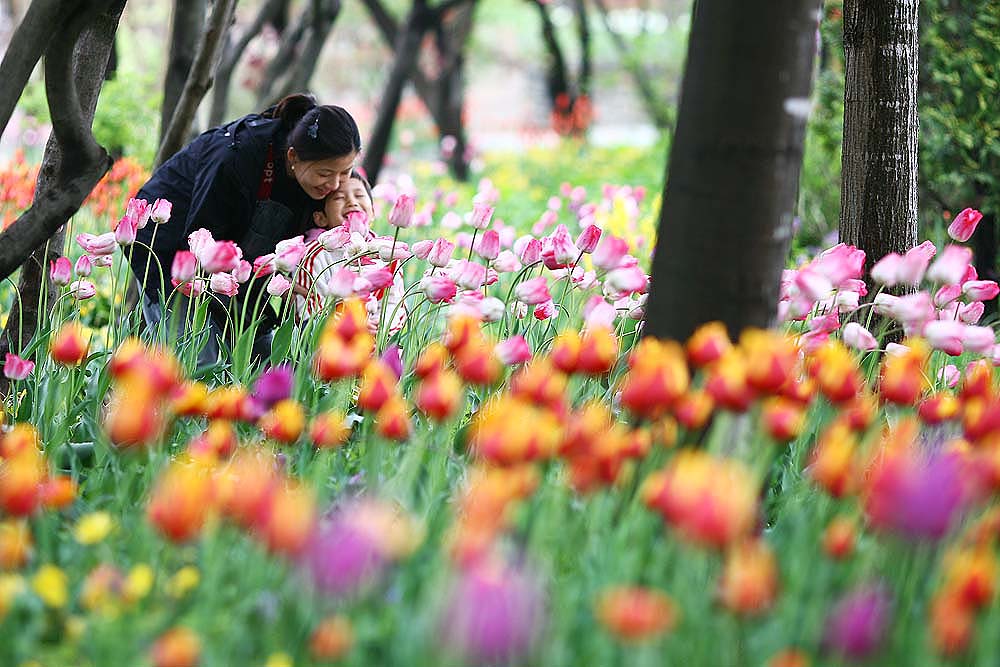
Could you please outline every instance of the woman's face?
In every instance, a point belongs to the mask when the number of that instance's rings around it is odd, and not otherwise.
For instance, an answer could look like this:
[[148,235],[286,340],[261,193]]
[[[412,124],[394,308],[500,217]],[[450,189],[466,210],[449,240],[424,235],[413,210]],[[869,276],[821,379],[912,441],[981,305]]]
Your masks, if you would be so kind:
[[323,212],[317,212],[314,217],[317,226],[327,229],[343,224],[348,213],[352,211],[363,211],[370,221],[374,216],[373,204],[362,181],[349,177],[343,179],[339,188],[333,192],[326,198]]
[[288,161],[290,172],[305,192],[313,199],[320,200],[337,190],[348,178],[354,165],[358,153],[354,152],[344,156],[312,161],[305,161],[298,159],[293,148],[288,148]]

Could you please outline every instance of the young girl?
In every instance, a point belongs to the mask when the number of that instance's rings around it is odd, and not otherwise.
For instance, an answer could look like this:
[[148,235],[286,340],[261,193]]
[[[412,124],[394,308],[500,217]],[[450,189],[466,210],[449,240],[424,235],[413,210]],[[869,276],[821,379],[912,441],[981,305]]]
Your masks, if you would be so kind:
[[[381,317],[391,334],[399,331],[405,322],[404,285],[395,260],[387,262],[368,253],[379,251],[385,259],[393,252],[391,238],[377,237],[368,226],[375,215],[370,185],[359,173],[353,172],[325,201],[323,210],[314,212],[313,220],[317,227],[325,231],[308,244],[296,275],[295,285],[297,318],[301,321],[319,313],[331,297],[344,297],[346,292],[357,291],[367,298],[370,330],[377,331]],[[346,285],[344,269],[353,273],[353,285]],[[386,272],[392,273],[391,284],[382,285],[387,280]],[[372,283],[372,289],[367,291],[364,280]],[[384,303],[386,313],[379,316],[387,293]]]

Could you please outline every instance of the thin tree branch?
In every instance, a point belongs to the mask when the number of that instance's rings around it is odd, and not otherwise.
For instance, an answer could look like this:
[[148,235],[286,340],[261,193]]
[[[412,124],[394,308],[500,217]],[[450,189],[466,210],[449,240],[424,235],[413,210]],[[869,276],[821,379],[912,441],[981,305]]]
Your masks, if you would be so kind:
[[302,40],[311,22],[312,10],[311,5],[303,9],[296,20],[295,24],[288,30],[277,53],[269,64],[257,93],[257,106],[262,107],[273,101],[275,97],[274,91],[281,76],[287,72],[294,62],[297,46]]
[[286,95],[291,93],[308,89],[310,81],[317,65],[323,48],[336,21],[342,8],[342,0],[313,0],[313,8],[312,23],[304,45],[297,59],[296,63],[282,88],[282,95]]
[[175,153],[182,148],[189,128],[199,105],[205,94],[212,85],[214,70],[217,64],[223,38],[229,24],[237,0],[216,0],[214,4],[196,54],[195,59],[174,115],[157,154],[154,166],[159,166]]

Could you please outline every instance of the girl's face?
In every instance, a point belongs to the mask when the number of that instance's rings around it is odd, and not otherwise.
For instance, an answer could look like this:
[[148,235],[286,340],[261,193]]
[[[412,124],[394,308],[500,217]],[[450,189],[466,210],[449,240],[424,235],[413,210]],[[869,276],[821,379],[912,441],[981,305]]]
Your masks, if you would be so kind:
[[354,178],[346,178],[341,181],[340,187],[326,198],[323,212],[314,212],[314,221],[318,227],[329,229],[343,224],[348,213],[352,211],[363,211],[370,221],[374,216],[373,204],[362,181]]
[[321,200],[337,190],[343,182],[347,181],[354,165],[357,154],[353,152],[345,156],[321,160],[305,161],[298,159],[293,148],[289,148],[287,158],[291,173],[302,188],[312,199]]

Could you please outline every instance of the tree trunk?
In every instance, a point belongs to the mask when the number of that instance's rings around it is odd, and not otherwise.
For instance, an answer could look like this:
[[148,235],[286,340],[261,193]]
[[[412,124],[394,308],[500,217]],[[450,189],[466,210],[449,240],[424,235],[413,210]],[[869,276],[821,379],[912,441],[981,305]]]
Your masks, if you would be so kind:
[[[87,144],[86,137],[75,136],[90,128],[125,0],[117,0],[90,19],[78,40],[68,27],[61,30],[46,57],[46,80],[52,79],[55,88],[48,90],[49,107],[62,106],[77,110],[77,115],[53,117],[54,131],[47,144],[37,178],[35,199],[31,208],[0,237],[0,272],[6,278],[22,261],[18,287],[20,303],[15,302],[0,340],[0,354],[13,350],[19,352],[36,332],[40,314],[43,283],[50,294],[56,293],[49,279],[49,262],[60,255],[64,244],[64,225],[110,165],[106,154],[88,155],[93,147],[79,148]],[[0,394],[7,391],[6,379],[0,379]],[[55,122],[73,126],[55,131]]]
[[469,172],[467,154],[467,139],[464,120],[464,93],[465,51],[472,28],[475,5],[475,0],[456,11],[451,21],[439,27],[437,43],[443,65],[434,85],[422,95],[415,76],[414,82],[418,95],[422,97],[437,127],[439,139],[449,136],[455,139],[455,145],[447,160],[452,177],[461,182],[468,180]]
[[866,251],[868,267],[889,252],[904,252],[917,243],[917,186],[918,142],[917,91],[918,66],[917,15],[918,0],[887,0],[873,3],[862,0],[847,0],[844,4],[845,94],[840,225],[840,239]]
[[281,97],[276,94],[279,80],[288,73],[296,60],[296,53],[298,45],[302,42],[310,24],[312,13],[312,4],[303,9],[292,26],[287,29],[281,41],[281,46],[268,66],[257,92],[257,105],[260,109],[275,102]]
[[571,94],[566,60],[556,34],[556,29],[550,14],[547,0],[533,0],[539,12],[543,42],[546,48],[547,59],[546,70],[546,82],[552,110],[557,113],[563,113],[568,112],[571,104]]
[[314,72],[319,61],[322,50],[342,8],[342,0],[312,0],[311,24],[304,45],[298,55],[296,62],[282,88],[280,97],[293,93],[308,90]]
[[577,94],[583,96],[590,97],[591,93],[592,68],[591,49],[591,38],[589,26],[589,16],[585,0],[574,0],[574,7],[580,50],[580,66],[577,81]]
[[743,0],[698,0],[694,11],[675,139],[672,146],[652,273],[652,290],[647,303],[644,334],[684,341],[701,323],[722,320],[733,337],[749,326],[769,327],[776,317],[779,282],[791,235],[812,75],[819,0],[774,0],[765,11]]
[[159,144],[162,144],[168,130],[171,119],[175,113],[194,61],[198,45],[198,39],[205,21],[206,0],[175,0],[173,10],[171,41],[164,84],[164,88],[159,139]]
[[415,68],[422,39],[426,30],[427,9],[425,0],[415,0],[399,36],[392,68],[382,94],[375,125],[364,153],[363,168],[370,182],[376,183],[387,152],[396,115],[405,85]]
[[207,23],[202,34],[195,58],[176,108],[155,159],[154,168],[162,164],[183,147],[189,130],[200,103],[212,84],[215,69],[217,65],[222,44],[232,18],[234,8],[237,0],[215,0]]
[[[252,23],[236,38],[232,30],[228,31],[226,43],[216,73],[215,82],[212,88],[212,95],[209,116],[209,125],[213,127],[221,125],[225,120],[228,108],[228,102],[232,76],[241,57],[251,41],[259,34],[267,23],[271,23],[279,33],[283,31],[286,23],[287,6],[288,0],[267,0],[260,8]],[[282,26],[279,31],[276,24],[280,19]]]

